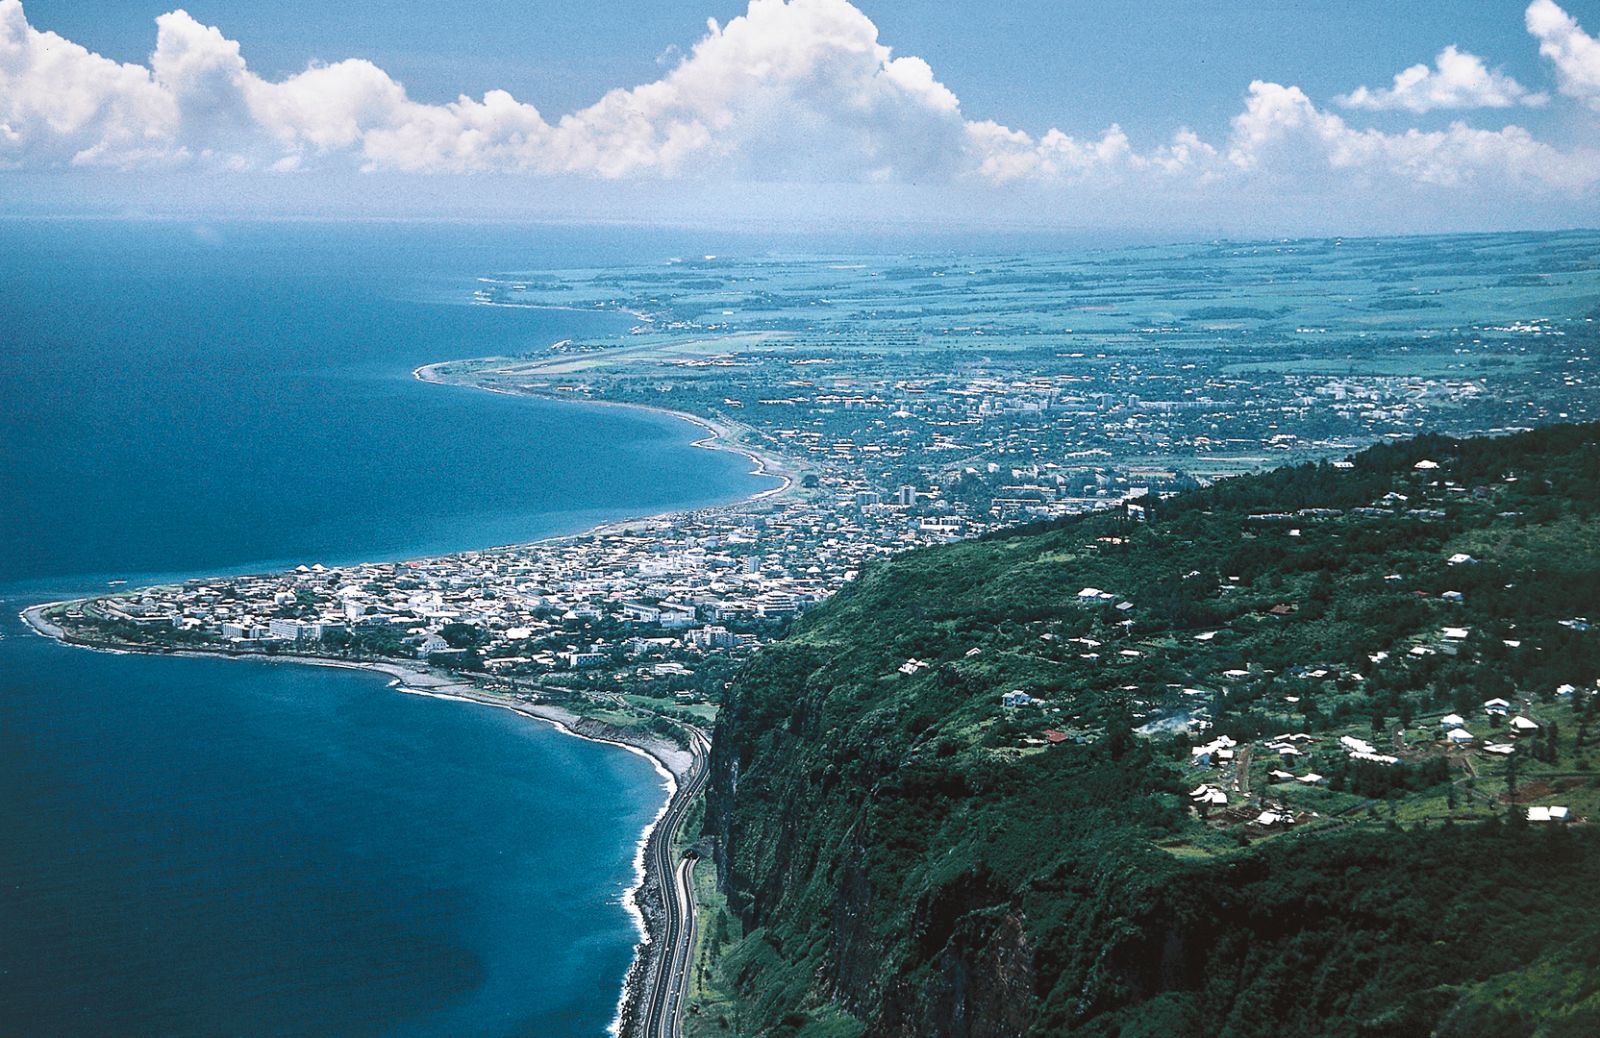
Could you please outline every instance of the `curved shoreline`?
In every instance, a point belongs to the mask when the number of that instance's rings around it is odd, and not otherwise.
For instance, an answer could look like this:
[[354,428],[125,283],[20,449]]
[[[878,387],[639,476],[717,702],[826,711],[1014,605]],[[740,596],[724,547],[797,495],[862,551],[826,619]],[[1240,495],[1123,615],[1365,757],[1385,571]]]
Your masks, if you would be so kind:
[[[181,649],[157,652],[76,638],[44,616],[47,609],[81,600],[73,599],[31,605],[19,614],[24,623],[36,633],[64,645],[104,652],[201,658],[254,660],[259,662],[328,667],[387,675],[395,691],[500,708],[553,726],[561,733],[593,742],[612,745],[647,758],[662,778],[668,796],[636,842],[634,858],[635,883],[623,896],[622,905],[634,922],[639,936],[608,1033],[616,1037],[635,1029],[651,980],[652,927],[647,896],[653,884],[663,889],[674,877],[653,875],[648,849],[663,820],[667,818],[704,750],[669,752],[666,742],[595,723],[598,731],[584,732],[583,717],[555,706],[510,702],[476,691],[470,680],[444,677],[430,670],[396,661],[356,661],[316,655],[240,653],[199,649]],[[719,422],[690,413],[636,403],[573,398],[444,380],[435,371],[450,360],[421,365],[410,373],[419,382],[480,390],[504,395],[637,411],[681,420],[705,432],[689,446],[735,454],[752,463],[750,475],[777,479],[780,484],[731,502],[702,509],[673,509],[649,515],[599,523],[579,532],[472,550],[491,551],[523,545],[558,543],[563,540],[690,512],[740,508],[790,492],[797,483],[784,462],[734,441],[733,431]]]
[[667,878],[652,876],[646,851],[683,788],[682,781],[700,761],[694,750],[669,749],[666,740],[641,736],[632,739],[626,731],[594,721],[593,730],[584,732],[585,718],[558,706],[508,701],[474,689],[472,683],[402,663],[379,660],[361,661],[297,654],[236,653],[191,649],[152,652],[75,638],[44,615],[47,610],[78,600],[63,600],[29,606],[17,615],[34,632],[65,646],[115,654],[251,661],[260,663],[350,670],[389,678],[388,687],[395,692],[506,710],[526,719],[547,723],[560,733],[589,742],[613,746],[650,761],[667,795],[636,841],[632,860],[634,880],[620,901],[639,935],[607,1033],[618,1037],[635,1019],[639,1002],[643,999],[647,949],[654,943],[643,898],[650,882],[667,883]]
[[[638,403],[557,396],[553,394],[511,390],[494,386],[448,380],[438,375],[436,370],[453,361],[440,361],[419,366],[411,372],[413,378],[424,383],[474,389],[499,395],[635,411],[648,414],[669,416],[704,429],[707,435],[691,442],[689,446],[735,454],[750,461],[754,467],[749,475],[779,479],[779,485],[721,507],[734,507],[772,498],[791,490],[796,482],[786,464],[734,440],[732,430],[714,420],[687,412]],[[677,514],[684,510],[675,510],[628,521]]]
[[[639,929],[641,938],[622,986],[617,1011],[608,1033],[614,1038],[636,1031],[652,993],[648,985],[661,983],[661,977],[652,977],[652,938],[643,901],[653,880],[664,900],[667,884],[677,882],[672,875],[652,875],[647,851],[662,822],[672,811],[681,788],[679,780],[689,775],[696,761],[692,758],[679,775],[649,751],[625,742],[617,743],[651,757],[669,777],[669,796],[636,845],[636,882],[624,902]],[[412,377],[424,383],[480,390],[503,395],[626,410],[675,418],[705,431],[706,435],[690,442],[690,446],[731,453],[747,459],[753,466],[751,476],[778,478],[779,485],[715,508],[724,510],[742,507],[789,493],[796,487],[796,480],[785,463],[734,441],[732,430],[717,421],[691,413],[637,403],[560,397],[553,394],[518,391],[478,383],[449,381],[436,374],[438,369],[451,361],[439,361],[413,368]],[[684,514],[681,508],[643,517],[597,524],[585,532],[591,533],[621,527],[626,524]],[[658,921],[664,930],[668,928],[668,920]],[[564,539],[557,537],[544,539],[547,543]],[[655,871],[666,872],[665,864]],[[709,756],[709,739],[704,752]],[[693,915],[692,893],[689,911]],[[661,911],[671,910],[663,903]]]

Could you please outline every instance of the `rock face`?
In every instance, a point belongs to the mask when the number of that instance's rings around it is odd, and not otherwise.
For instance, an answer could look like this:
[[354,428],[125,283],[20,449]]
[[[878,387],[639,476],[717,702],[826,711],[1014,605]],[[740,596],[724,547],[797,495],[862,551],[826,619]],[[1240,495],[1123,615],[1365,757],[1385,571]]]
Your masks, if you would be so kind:
[[937,1035],[941,1038],[1007,1038],[1024,1034],[1035,980],[1031,951],[1020,920],[1010,912],[992,920],[964,918],[935,958],[930,980],[922,989],[902,979],[887,991],[874,1031],[885,1036]]
[[[1475,608],[1521,611],[1470,616],[1476,627],[1502,622],[1546,632],[1584,682],[1600,677],[1600,652],[1562,632],[1600,579],[1600,428],[1583,425],[1492,441],[1433,440],[1363,453],[1353,469],[1303,468],[1238,481],[1154,507],[1148,524],[1108,514],[902,556],[876,567],[754,659],[728,693],[713,745],[705,827],[720,882],[746,934],[721,960],[739,997],[742,1034],[885,1038],[1010,1038],[1025,1035],[1375,1035],[1533,1033],[1544,1018],[1600,1024],[1600,976],[1581,949],[1600,940],[1600,833],[1486,823],[1402,827],[1367,818],[1303,838],[1221,837],[1190,812],[1187,744],[1135,734],[1134,701],[1232,672],[1288,672],[1299,662],[1356,660],[1438,626],[1433,606],[1387,605],[1381,574],[1446,564],[1453,543],[1524,544],[1519,554],[1473,567],[1485,590],[1444,608],[1457,625]],[[1356,509],[1400,487],[1419,500],[1417,457],[1440,460],[1425,478],[1474,486],[1513,471],[1518,478],[1447,500],[1444,515],[1394,525]],[[1321,528],[1274,548],[1251,515],[1319,508]],[[1070,639],[1110,639],[1131,614],[1142,648],[1108,668]],[[1334,703],[1376,690],[1297,687],[1308,725],[1329,731]],[[1588,547],[1563,551],[1561,572],[1535,572],[1546,527],[1564,545],[1581,529]],[[1250,707],[1212,699],[1216,730],[1252,737]],[[1444,713],[1451,685],[1398,683],[1381,694],[1406,696]],[[1078,588],[1117,587],[1132,613],[1076,602]],[[1540,587],[1540,601],[1474,605],[1505,583]],[[1508,989],[1546,992],[1520,1022],[1503,1019]],[[1471,662],[1516,685],[1518,663],[1499,652]],[[1003,708],[1001,694],[1024,686],[1040,694],[1047,707]],[[1261,592],[1212,594],[1234,572]],[[1302,603],[1287,617],[1265,615],[1267,599]],[[1181,577],[1204,570],[1208,595],[1195,596]],[[1067,741],[1036,738],[1046,726],[1072,732]],[[908,675],[898,666],[913,656],[931,665]]]

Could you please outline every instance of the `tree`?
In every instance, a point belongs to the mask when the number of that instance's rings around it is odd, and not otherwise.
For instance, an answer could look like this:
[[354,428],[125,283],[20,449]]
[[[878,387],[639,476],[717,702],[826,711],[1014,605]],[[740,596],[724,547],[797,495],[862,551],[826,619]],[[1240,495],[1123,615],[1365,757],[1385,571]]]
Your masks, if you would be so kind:
[[441,636],[452,649],[462,649],[471,648],[481,644],[483,638],[482,631],[475,625],[457,622],[452,622],[444,624],[440,631]]

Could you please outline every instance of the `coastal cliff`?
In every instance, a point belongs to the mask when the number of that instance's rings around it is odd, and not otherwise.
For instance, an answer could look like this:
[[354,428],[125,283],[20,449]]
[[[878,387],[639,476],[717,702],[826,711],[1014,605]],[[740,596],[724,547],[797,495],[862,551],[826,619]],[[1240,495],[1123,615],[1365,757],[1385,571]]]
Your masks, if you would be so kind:
[[1600,840],[1587,818],[1600,815],[1600,775],[1592,761],[1600,610],[1600,428],[1591,424],[1467,442],[1434,437],[1368,450],[1342,465],[1299,466],[1133,507],[905,555],[877,566],[755,658],[730,691],[715,737],[705,826],[723,889],[743,931],[709,962],[738,1007],[690,1033],[966,1038],[1037,1034],[1373,1035],[1592,1034],[1600,1023]]

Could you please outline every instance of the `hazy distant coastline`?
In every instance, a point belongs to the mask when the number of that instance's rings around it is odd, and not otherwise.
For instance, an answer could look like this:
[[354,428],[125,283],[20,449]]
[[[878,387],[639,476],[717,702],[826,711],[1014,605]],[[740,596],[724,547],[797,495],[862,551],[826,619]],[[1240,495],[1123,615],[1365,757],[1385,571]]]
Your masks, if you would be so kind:
[[438,372],[447,362],[435,362],[417,367],[411,374],[419,381],[440,385],[463,386],[503,395],[621,409],[636,412],[669,416],[692,424],[706,431],[706,436],[691,442],[691,446],[729,453],[745,458],[753,464],[752,476],[777,478],[781,481],[779,486],[755,493],[728,508],[776,497],[791,491],[795,482],[788,464],[776,456],[760,452],[738,442],[732,428],[713,419],[683,411],[635,403],[584,398],[576,400],[551,393],[541,393],[530,390],[510,390],[484,384],[469,378],[458,381],[442,377]]

